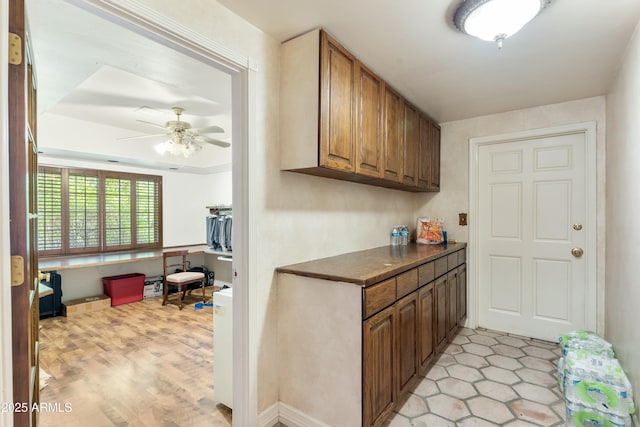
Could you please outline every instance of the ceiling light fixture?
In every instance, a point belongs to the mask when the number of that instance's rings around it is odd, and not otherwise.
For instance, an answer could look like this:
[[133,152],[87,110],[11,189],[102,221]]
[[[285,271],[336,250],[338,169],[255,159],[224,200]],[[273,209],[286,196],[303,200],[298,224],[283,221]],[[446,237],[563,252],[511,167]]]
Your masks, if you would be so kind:
[[190,156],[197,151],[201,150],[202,146],[196,142],[190,134],[184,132],[176,131],[170,139],[158,144],[154,147],[157,152],[163,155],[167,153],[178,156],[182,156],[186,158]]
[[[118,138],[120,140],[125,140],[163,136],[168,136],[169,140],[159,144],[154,147],[157,152],[163,155],[167,153],[178,156],[188,157],[195,152],[201,150],[204,143],[213,145],[224,148],[230,146],[230,143],[206,136],[203,134],[216,133],[224,133],[224,129],[216,125],[212,125],[197,129],[192,129],[191,124],[180,119],[185,109],[178,107],[173,107],[172,110],[176,115],[176,119],[167,121],[164,125],[137,119],[137,121],[163,130],[163,133],[157,134]],[[146,109],[150,109],[150,107],[142,107],[138,111]]]
[[498,44],[498,48],[502,48],[503,41],[520,30],[542,10],[550,4],[551,0],[464,0],[457,9],[454,16],[454,24],[460,31],[486,41],[494,41]]

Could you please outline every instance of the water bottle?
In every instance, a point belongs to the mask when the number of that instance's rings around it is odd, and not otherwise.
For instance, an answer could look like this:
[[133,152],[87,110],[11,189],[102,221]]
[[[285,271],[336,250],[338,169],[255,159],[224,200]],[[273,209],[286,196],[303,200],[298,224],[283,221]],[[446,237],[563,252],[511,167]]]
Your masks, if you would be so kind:
[[396,226],[392,229],[391,236],[391,246],[397,246],[401,244],[401,235],[399,230]]
[[406,226],[402,226],[401,229],[400,233],[401,235],[401,244],[404,246],[408,245],[409,239],[409,234],[408,227]]

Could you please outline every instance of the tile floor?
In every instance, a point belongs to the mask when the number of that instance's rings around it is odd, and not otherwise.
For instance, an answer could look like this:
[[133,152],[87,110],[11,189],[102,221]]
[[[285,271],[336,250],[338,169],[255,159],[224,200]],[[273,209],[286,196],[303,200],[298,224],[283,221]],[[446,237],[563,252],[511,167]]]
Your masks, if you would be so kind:
[[561,354],[560,346],[554,343],[521,337],[488,330],[474,330],[463,328],[398,412],[389,420],[388,427],[440,427],[453,426],[476,427],[502,426],[515,427],[538,426],[564,426],[565,407],[556,379],[556,364]]

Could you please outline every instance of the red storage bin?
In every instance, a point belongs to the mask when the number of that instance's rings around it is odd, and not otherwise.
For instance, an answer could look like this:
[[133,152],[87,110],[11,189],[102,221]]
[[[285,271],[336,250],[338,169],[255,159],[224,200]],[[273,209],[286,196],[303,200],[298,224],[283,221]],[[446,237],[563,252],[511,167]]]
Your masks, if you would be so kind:
[[114,306],[137,301],[142,301],[144,288],[145,275],[140,273],[132,273],[123,275],[111,276],[102,278],[104,293],[111,297],[111,306]]

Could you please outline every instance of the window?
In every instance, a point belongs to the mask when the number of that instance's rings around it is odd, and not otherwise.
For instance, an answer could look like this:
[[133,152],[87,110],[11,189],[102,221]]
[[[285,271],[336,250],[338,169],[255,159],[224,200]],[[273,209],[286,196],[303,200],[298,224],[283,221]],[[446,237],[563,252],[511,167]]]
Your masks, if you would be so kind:
[[38,174],[38,249],[40,254],[45,256],[90,253],[145,248],[162,248],[161,217],[162,208],[161,191],[162,178],[158,176],[95,170],[40,166]]
[[59,169],[45,168],[39,168],[37,183],[38,193],[37,197],[38,215],[38,251],[44,251],[56,250],[62,247],[62,177]]

